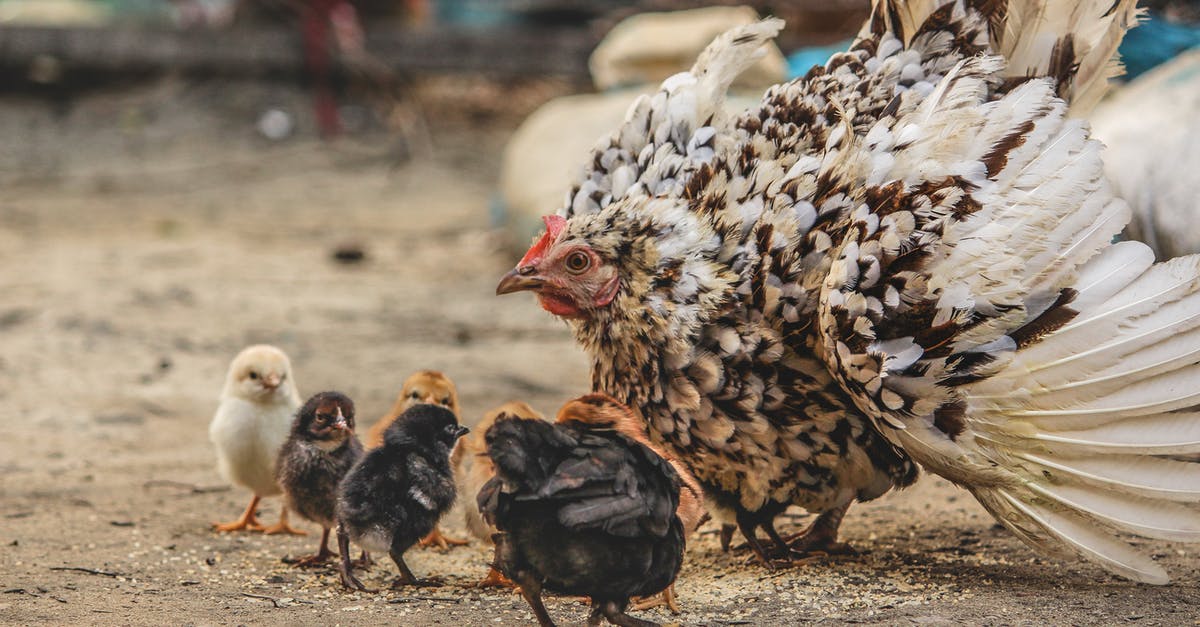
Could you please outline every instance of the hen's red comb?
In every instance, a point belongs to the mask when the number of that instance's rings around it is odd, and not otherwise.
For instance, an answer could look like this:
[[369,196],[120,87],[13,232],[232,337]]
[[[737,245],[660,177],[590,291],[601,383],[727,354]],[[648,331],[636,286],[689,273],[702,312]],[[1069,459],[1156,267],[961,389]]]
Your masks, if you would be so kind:
[[544,257],[550,246],[555,242],[565,226],[567,220],[557,215],[547,215],[542,218],[546,228],[544,233],[530,248],[520,261],[517,267],[524,267],[538,264]]

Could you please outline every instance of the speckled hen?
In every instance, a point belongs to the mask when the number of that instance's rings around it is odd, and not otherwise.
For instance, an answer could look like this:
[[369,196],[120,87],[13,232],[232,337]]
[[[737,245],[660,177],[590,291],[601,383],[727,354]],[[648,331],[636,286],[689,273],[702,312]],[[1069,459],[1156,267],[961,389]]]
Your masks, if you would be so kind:
[[[1200,374],[1200,257],[1184,257],[1156,264],[1146,246],[1111,242],[1130,216],[1102,177],[1100,147],[1076,115],[1096,101],[1115,72],[1114,51],[1136,15],[1133,1],[958,0],[953,2],[876,0],[871,17],[850,49],[800,78],[768,89],[759,106],[728,117],[719,105],[729,84],[782,25],[777,19],[735,29],[716,39],[690,70],[667,79],[657,93],[635,102],[621,128],[598,144],[562,208],[497,291],[533,290],[544,308],[569,320],[577,339],[592,358],[594,387],[641,411],[651,438],[688,464],[706,491],[715,516],[739,526],[764,563],[808,549],[836,547],[838,525],[848,506],[913,482],[918,464],[968,489],[1005,526],[1046,555],[1083,557],[1134,580],[1163,584],[1168,576],[1155,562],[1131,549],[1115,532],[1184,541],[1200,541],[1200,520],[1186,504],[1200,500],[1200,466],[1177,456],[1200,451],[1200,388],[1188,383]],[[776,533],[772,519],[793,504],[820,515],[808,532],[787,542]],[[770,546],[756,539],[757,528],[769,534]]]

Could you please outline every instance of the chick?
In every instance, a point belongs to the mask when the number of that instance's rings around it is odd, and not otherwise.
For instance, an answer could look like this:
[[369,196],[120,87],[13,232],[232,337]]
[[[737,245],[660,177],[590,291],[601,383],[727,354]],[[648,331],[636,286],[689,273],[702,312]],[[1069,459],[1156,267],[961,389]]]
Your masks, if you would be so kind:
[[[452,380],[442,372],[430,370],[423,370],[414,373],[405,380],[400,393],[389,412],[372,426],[368,433],[366,444],[368,448],[378,447],[383,441],[383,433],[393,421],[406,410],[417,403],[429,403],[443,406],[451,410],[457,418],[461,418],[456,387]],[[436,526],[433,531],[420,541],[420,547],[437,546],[442,549],[447,549],[451,546],[459,546],[466,545],[468,541],[444,535]]]
[[354,435],[355,423],[355,409],[352,400],[339,392],[327,391],[311,397],[299,411],[293,424],[291,434],[280,451],[277,464],[277,479],[283,491],[285,504],[303,517],[323,527],[318,553],[297,560],[294,565],[301,567],[317,566],[324,563],[335,554],[328,549],[328,540],[331,530],[336,524],[336,505],[339,482],[363,455],[363,446]]
[[440,371],[423,370],[414,373],[405,380],[400,393],[388,413],[377,421],[370,429],[365,440],[366,447],[369,449],[378,447],[383,443],[384,433],[388,426],[407,409],[418,403],[427,403],[441,405],[451,410],[456,417],[460,416],[458,397],[456,387],[452,380]]
[[408,409],[385,431],[383,445],[371,450],[351,469],[340,486],[337,511],[341,582],[348,588],[366,590],[362,583],[354,577],[349,558],[349,540],[368,550],[388,552],[401,573],[394,585],[424,585],[413,574],[403,559],[404,552],[433,529],[439,519],[454,503],[456,492],[449,457],[455,442],[469,430],[459,425],[452,411],[438,405],[418,404]]
[[[486,522],[479,510],[475,497],[486,482],[495,476],[495,465],[487,453],[484,435],[499,417],[539,420],[545,420],[544,416],[524,402],[514,401],[500,406],[485,414],[469,436],[462,438],[457,444],[450,457],[459,493],[464,495],[463,504],[464,521],[469,533],[489,544],[497,529]],[[486,578],[476,584],[481,587],[514,585],[500,574],[493,565]]]
[[290,431],[293,416],[301,402],[286,354],[275,346],[253,345],[240,352],[230,365],[218,408],[209,428],[209,436],[216,448],[219,472],[226,480],[252,490],[252,499],[239,519],[226,523],[212,523],[216,531],[246,530],[306,535],[288,525],[286,504],[281,509],[279,523],[265,528],[255,517],[260,498],[280,494],[281,490],[275,478],[276,457]]
[[[575,421],[593,425],[598,428],[612,428],[654,451],[668,461],[680,479],[679,502],[676,512],[683,526],[685,539],[697,530],[708,517],[705,507],[702,488],[683,463],[649,441],[644,422],[625,406],[604,394],[592,394],[569,402],[560,409],[556,419],[557,424]],[[672,583],[658,596],[633,600],[633,609],[640,611],[666,605],[674,615],[680,613]]]
[[[486,433],[487,450],[496,466],[497,477],[487,483],[477,496],[481,513],[501,531],[495,535],[497,567],[517,584],[543,627],[554,625],[541,600],[542,587],[565,594],[589,596],[592,608],[587,624],[597,626],[602,616],[614,624],[641,627],[655,624],[626,615],[631,597],[658,593],[668,587],[678,574],[683,559],[684,527],[677,513],[679,502],[679,478],[670,464],[651,449],[615,429],[612,423],[596,418],[587,422],[570,419],[560,424],[501,418]],[[600,409],[617,402],[605,396],[589,396],[579,400]]]

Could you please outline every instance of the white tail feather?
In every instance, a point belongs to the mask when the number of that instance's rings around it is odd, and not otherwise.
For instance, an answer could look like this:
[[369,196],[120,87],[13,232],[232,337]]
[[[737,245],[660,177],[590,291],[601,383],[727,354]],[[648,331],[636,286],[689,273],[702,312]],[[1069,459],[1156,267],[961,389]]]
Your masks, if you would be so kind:
[[[1162,585],[1170,581],[1165,571],[1150,558],[1138,553],[1124,542],[1113,537],[1106,529],[1097,527],[1072,515],[1053,511],[1015,497],[1006,490],[998,489],[998,493],[1011,507],[1010,512],[1024,515],[1024,520],[1014,520],[1008,516],[1001,517],[1001,521],[1011,528],[1022,522],[1036,524],[1045,534],[1057,540],[1064,547],[1084,558],[1101,564],[1110,570],[1131,579],[1146,583]],[[1026,528],[1017,532],[1023,536],[1037,532]]]

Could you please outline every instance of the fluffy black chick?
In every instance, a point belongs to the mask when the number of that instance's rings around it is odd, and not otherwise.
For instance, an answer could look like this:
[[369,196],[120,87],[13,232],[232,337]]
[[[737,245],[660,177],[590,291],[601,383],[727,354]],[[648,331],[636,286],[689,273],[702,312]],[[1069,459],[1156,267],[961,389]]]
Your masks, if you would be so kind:
[[350,469],[363,455],[363,447],[355,435],[355,409],[352,400],[340,392],[328,391],[313,395],[299,410],[293,423],[290,434],[277,457],[276,478],[283,491],[286,505],[301,516],[322,526],[323,530],[318,553],[297,560],[294,564],[300,567],[310,567],[322,564],[335,554],[328,549],[328,540],[331,530],[336,524],[336,506],[339,483]]
[[441,517],[455,503],[456,489],[449,458],[453,444],[469,430],[459,424],[453,412],[439,405],[417,404],[405,411],[384,431],[383,445],[368,452],[350,471],[341,483],[337,505],[338,539],[341,554],[340,569],[342,583],[350,589],[367,590],[353,574],[348,554],[350,539],[368,550],[388,552],[401,573],[394,585],[423,585],[412,573],[403,559],[404,552],[431,531]]
[[588,625],[598,624],[602,616],[614,624],[638,627],[655,624],[625,614],[631,597],[656,594],[673,582],[682,564],[685,533],[677,513],[680,480],[672,467],[651,449],[612,429],[571,421],[559,424],[502,417],[486,432],[487,450],[497,466],[497,476],[484,485],[477,498],[483,516],[501,531],[495,535],[497,568],[517,584],[543,627],[554,625],[540,598],[541,589],[590,597],[592,605]]

